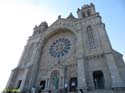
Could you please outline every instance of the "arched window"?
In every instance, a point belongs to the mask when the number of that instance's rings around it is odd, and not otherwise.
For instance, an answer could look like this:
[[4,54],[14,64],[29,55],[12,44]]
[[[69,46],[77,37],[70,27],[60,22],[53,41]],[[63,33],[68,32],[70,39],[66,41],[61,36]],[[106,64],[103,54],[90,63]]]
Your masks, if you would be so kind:
[[87,28],[87,34],[88,38],[89,48],[96,48],[95,43],[93,32],[92,28],[93,27],[89,26]]
[[85,17],[85,13],[83,11],[82,15],[83,19]]
[[86,12],[87,16],[90,16],[90,10],[89,10],[87,11]]
[[93,73],[93,77],[95,88],[96,89],[104,89],[104,79],[103,72],[101,71],[94,71]]

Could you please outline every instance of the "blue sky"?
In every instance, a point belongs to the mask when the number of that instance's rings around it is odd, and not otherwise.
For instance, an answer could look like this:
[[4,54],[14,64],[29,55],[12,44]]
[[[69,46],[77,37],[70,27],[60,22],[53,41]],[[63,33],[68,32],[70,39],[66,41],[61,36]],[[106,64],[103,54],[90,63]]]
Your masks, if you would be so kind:
[[[103,22],[106,24],[107,33],[108,33],[110,40],[113,45],[113,49],[114,48],[119,51],[125,54],[125,43],[123,43],[122,42],[124,42],[125,40],[123,37],[124,37],[125,33],[124,29],[125,23],[125,11],[124,13],[125,7],[125,0],[52,0],[54,1],[48,0],[18,0],[20,1],[29,3],[29,2],[33,4],[33,5],[37,7],[44,6],[50,9],[48,10],[50,11],[40,11],[42,12],[46,12],[44,13],[48,12],[48,14],[51,10],[50,17],[51,15],[51,14],[55,16],[58,16],[60,13],[62,16],[63,17],[67,17],[70,12],[72,12],[77,18],[76,10],[77,12],[77,8],[82,8],[80,7],[84,4],[94,3],[96,7],[96,11],[100,12],[100,14],[102,17]],[[122,43],[122,45],[121,47],[121,43]],[[120,38],[117,37],[122,37]],[[44,20],[46,20],[45,18]],[[123,46],[123,50],[122,48]]]
[[105,23],[107,32],[113,48],[120,52],[125,56],[125,33],[124,29],[125,25],[125,11],[124,13],[125,7],[125,0],[0,0],[0,40],[1,44],[0,49],[0,73],[2,76],[0,80],[0,91],[4,88],[7,82],[9,76],[12,69],[15,68],[19,60],[24,47],[29,36],[32,34],[34,26],[37,24],[38,25],[43,21],[47,21],[50,26],[55,20],[57,20],[58,15],[62,15],[64,18],[68,16],[71,11],[75,17],[77,17],[76,10],[77,12],[77,8],[81,8],[84,4],[94,3],[96,8],[96,11],[99,12],[102,17],[103,22]]

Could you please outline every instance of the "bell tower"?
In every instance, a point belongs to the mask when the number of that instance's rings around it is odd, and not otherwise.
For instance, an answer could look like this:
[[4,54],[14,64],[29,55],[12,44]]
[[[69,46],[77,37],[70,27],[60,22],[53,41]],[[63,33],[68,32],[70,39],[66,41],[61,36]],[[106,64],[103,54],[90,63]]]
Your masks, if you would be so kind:
[[86,4],[88,5],[84,5],[80,10],[79,7],[77,11],[78,17],[79,19],[88,17],[93,15],[96,14],[95,7],[93,3],[89,4],[91,5]]

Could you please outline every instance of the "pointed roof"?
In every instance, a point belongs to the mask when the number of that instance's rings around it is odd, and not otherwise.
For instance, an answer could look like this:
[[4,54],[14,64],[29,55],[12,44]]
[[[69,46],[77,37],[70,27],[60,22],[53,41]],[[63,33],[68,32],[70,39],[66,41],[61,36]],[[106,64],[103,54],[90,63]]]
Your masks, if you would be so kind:
[[72,20],[76,19],[71,12],[70,15],[65,19],[69,19]]

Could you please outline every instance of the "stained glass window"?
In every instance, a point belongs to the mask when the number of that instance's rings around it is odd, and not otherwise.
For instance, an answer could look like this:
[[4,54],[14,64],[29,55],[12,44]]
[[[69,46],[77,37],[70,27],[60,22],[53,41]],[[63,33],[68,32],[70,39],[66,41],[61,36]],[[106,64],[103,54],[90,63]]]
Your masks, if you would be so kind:
[[68,51],[71,47],[71,43],[69,39],[65,38],[60,38],[56,40],[50,45],[49,51],[50,55],[56,58],[57,57],[58,58],[65,55],[67,52],[68,54]]
[[87,28],[87,32],[89,44],[90,49],[91,48],[96,48],[94,37],[92,28],[93,27],[89,26]]

